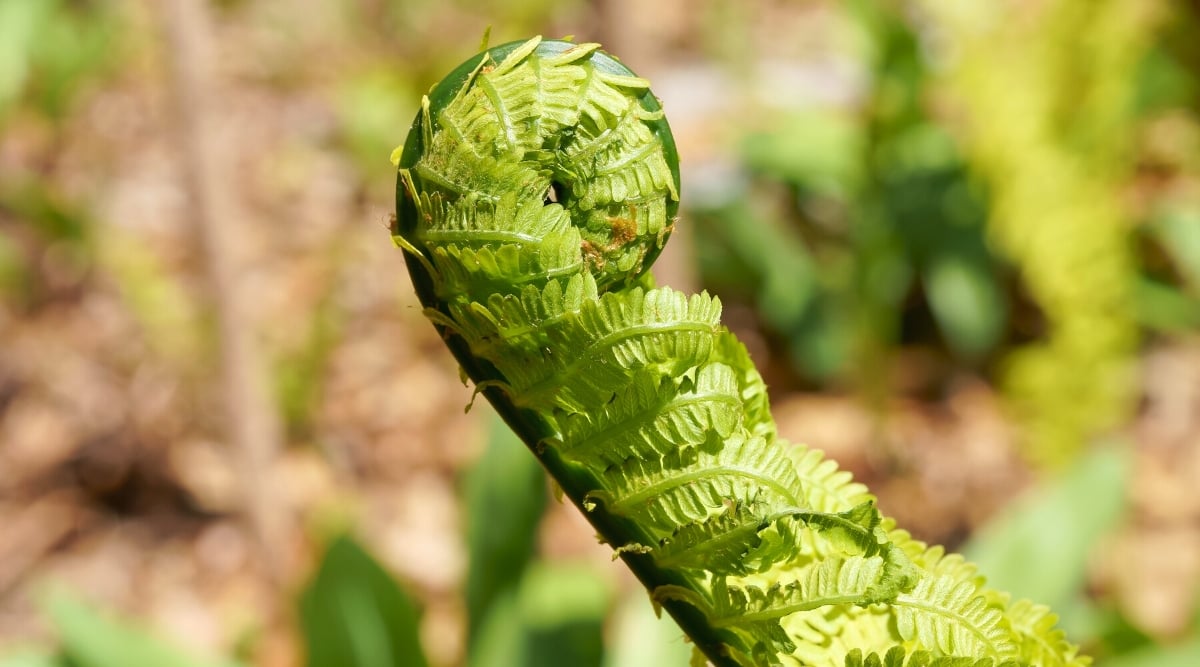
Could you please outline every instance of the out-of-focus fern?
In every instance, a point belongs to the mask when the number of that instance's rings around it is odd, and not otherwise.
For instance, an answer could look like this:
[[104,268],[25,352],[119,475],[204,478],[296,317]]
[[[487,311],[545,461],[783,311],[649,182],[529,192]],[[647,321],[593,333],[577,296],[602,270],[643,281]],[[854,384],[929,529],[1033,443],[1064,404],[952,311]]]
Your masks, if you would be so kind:
[[1133,110],[1136,68],[1150,38],[1154,19],[1153,4],[1129,0],[1056,0],[1022,7],[1020,18],[1006,15],[1005,3],[924,3],[955,56],[947,78],[963,115],[967,156],[988,184],[994,203],[989,224],[995,246],[1018,265],[1022,280],[1046,316],[1046,338],[1013,354],[1008,363],[1007,392],[1028,433],[1029,452],[1036,458],[1054,466],[1070,461],[1086,438],[1121,421],[1132,406],[1131,362],[1137,339],[1131,288],[1136,282],[1128,214],[1123,205],[1120,186],[1129,169],[1128,127]]
[[721,324],[717,299],[655,287],[646,272],[674,226],[679,187],[677,158],[668,126],[647,84],[594,45],[534,40],[493,48],[465,62],[426,97],[404,147],[394,155],[399,168],[395,240],[405,251],[411,277],[428,315],[473,381],[607,542],[690,637],[700,653],[718,667],[796,664],[834,667],[847,664],[1018,664],[1048,667],[1086,664],[1041,615],[986,588],[972,565],[911,539],[880,514],[866,490],[815,452],[777,440],[763,382],[743,346]]

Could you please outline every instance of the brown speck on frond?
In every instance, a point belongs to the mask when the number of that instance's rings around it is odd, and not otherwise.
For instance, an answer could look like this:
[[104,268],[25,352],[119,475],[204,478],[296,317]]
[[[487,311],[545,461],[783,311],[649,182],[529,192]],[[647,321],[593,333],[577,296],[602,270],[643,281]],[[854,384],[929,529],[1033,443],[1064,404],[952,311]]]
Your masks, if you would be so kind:
[[636,209],[633,204],[629,204],[629,216],[616,216],[610,219],[612,231],[611,238],[611,247],[615,249],[633,242],[637,237],[637,224]]
[[590,241],[584,239],[581,243],[581,251],[585,262],[599,270],[603,268],[605,260],[603,251]]

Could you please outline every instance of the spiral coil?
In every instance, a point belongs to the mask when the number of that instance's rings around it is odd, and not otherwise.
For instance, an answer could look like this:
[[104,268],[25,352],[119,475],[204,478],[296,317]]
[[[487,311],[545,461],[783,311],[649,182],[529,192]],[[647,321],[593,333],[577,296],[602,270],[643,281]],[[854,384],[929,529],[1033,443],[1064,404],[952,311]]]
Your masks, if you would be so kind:
[[[426,97],[404,147],[393,156],[398,166],[396,242],[407,251],[410,273],[427,312],[471,378],[521,434],[571,498],[586,510],[598,529],[716,664],[775,665],[788,656],[805,664],[833,664],[919,650],[914,656],[969,656],[999,663],[1080,664],[1059,633],[1040,643],[1030,642],[1004,613],[1008,602],[984,588],[971,567],[914,541],[881,517],[869,495],[818,453],[777,442],[764,384],[742,345],[721,325],[718,299],[654,287],[647,271],[673,229],[679,198],[678,160],[669,127],[647,83],[594,45],[534,39],[493,48],[462,64]],[[1029,626],[1049,612],[1029,606]]]

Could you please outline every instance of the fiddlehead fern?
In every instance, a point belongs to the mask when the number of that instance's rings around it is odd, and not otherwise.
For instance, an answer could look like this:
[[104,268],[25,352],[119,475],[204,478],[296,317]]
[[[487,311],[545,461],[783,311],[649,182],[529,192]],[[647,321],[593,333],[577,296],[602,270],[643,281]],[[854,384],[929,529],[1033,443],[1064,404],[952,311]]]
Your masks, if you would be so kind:
[[777,441],[762,381],[742,345],[720,325],[717,299],[654,287],[647,271],[671,232],[679,200],[678,161],[669,127],[647,83],[593,45],[535,39],[493,48],[465,62],[426,96],[405,144],[393,157],[399,168],[395,240],[405,251],[410,274],[428,314],[469,377],[528,445],[565,492],[714,665],[847,664],[1084,664],[1038,612],[987,591],[971,566],[913,540],[881,516],[864,489],[815,452]]

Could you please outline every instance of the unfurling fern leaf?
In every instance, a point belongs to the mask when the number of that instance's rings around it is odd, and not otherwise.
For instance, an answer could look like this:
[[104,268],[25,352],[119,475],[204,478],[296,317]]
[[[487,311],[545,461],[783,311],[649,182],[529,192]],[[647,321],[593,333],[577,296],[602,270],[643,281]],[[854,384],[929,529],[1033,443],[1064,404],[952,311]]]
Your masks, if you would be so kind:
[[903,647],[892,647],[881,658],[879,653],[871,653],[864,657],[861,651],[856,649],[846,656],[845,667],[1022,667],[1022,663],[1012,660],[997,663],[989,658],[952,657],[938,656],[927,651],[917,651],[907,656]]
[[987,590],[971,566],[911,539],[879,514],[866,490],[819,453],[777,441],[765,387],[743,345],[721,326],[719,300],[655,287],[647,271],[673,229],[679,196],[678,162],[669,126],[647,83],[593,45],[535,39],[493,48],[458,67],[425,97],[407,141],[394,155],[398,167],[396,239],[428,316],[478,389],[523,439],[570,499],[714,665],[923,665],[1083,665],[1044,610]]
[[1016,635],[1021,661],[1044,667],[1084,667],[1090,663],[1089,658],[1078,655],[1078,649],[1067,640],[1064,632],[1056,626],[1057,618],[1048,607],[1023,599],[1010,604],[1007,594],[989,592],[1005,611],[1002,621],[1009,630]]

